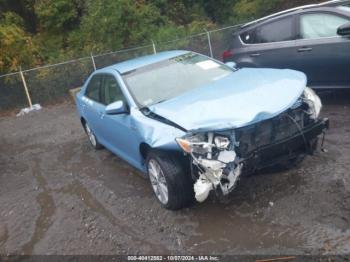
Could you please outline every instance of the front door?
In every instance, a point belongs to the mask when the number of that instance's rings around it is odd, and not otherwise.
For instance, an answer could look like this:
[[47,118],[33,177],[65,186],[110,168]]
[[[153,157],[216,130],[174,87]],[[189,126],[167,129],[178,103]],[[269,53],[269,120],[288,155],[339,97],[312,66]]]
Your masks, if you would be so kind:
[[[132,116],[128,113],[121,114],[111,115],[104,114],[100,121],[102,129],[101,135],[103,140],[108,148],[115,153],[127,161],[136,166],[139,166],[141,162],[139,151],[139,146],[141,142],[141,139],[133,122]],[[101,90],[102,102],[105,107],[110,104],[117,101],[122,101],[127,109],[129,107],[119,84],[114,75],[110,74],[103,74],[103,81]]]
[[338,27],[349,22],[348,18],[334,13],[314,12],[310,12],[299,15],[299,31],[300,38],[296,42],[295,53],[299,61],[298,69],[304,72],[308,77],[308,85],[315,87],[343,87],[350,86],[350,39],[345,37],[338,36],[337,31]]

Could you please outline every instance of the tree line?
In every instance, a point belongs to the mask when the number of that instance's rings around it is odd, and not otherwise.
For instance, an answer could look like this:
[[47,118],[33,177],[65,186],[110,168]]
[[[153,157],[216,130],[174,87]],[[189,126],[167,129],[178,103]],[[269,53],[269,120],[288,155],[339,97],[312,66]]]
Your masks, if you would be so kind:
[[315,0],[167,0],[0,0],[0,73],[17,71],[20,66],[26,68],[83,56],[88,54],[116,50],[132,46],[148,43],[152,40],[158,42],[167,41],[190,34],[201,32],[225,25],[231,25],[251,20],[273,12],[299,5],[320,2]]

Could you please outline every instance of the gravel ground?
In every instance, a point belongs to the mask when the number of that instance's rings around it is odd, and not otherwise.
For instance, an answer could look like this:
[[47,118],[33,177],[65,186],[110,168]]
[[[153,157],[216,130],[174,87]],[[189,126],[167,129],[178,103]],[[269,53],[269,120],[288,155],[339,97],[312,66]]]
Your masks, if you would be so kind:
[[289,171],[260,174],[241,179],[238,186],[225,203],[210,199],[203,204],[197,204],[191,208],[175,212],[162,209],[154,197],[148,180],[142,177],[139,172],[106,150],[95,151],[91,148],[80,124],[74,104],[67,102],[49,107],[22,117],[10,115],[0,117],[0,254],[199,254],[253,254],[268,255],[291,254],[350,254],[350,99],[336,99],[328,97],[322,114],[330,118],[332,125],[325,142],[328,152],[309,157],[299,166]]

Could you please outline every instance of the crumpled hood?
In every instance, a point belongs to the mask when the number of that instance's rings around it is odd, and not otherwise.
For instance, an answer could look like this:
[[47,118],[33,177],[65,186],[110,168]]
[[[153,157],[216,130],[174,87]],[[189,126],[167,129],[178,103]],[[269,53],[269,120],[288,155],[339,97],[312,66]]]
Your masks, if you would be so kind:
[[245,68],[237,71],[232,74],[205,86],[187,92],[177,97],[156,105],[150,106],[150,110],[159,115],[181,126],[187,130],[219,130],[237,128],[241,127],[276,116],[291,107],[301,95],[305,88],[307,80],[305,74],[292,70],[264,69],[253,69]]

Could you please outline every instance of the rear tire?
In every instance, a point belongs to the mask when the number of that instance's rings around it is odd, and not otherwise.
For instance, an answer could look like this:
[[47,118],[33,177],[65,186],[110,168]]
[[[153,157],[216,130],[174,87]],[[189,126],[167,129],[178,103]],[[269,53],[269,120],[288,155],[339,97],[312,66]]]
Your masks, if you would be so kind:
[[191,205],[194,201],[194,195],[193,182],[190,175],[185,170],[182,163],[172,155],[167,153],[156,151],[150,151],[146,159],[147,168],[152,188],[158,200],[164,208],[171,210],[177,210]]
[[86,121],[84,124],[84,128],[88,137],[90,143],[93,147],[94,149],[98,150],[103,148],[103,146],[99,143],[97,138],[94,133]]

